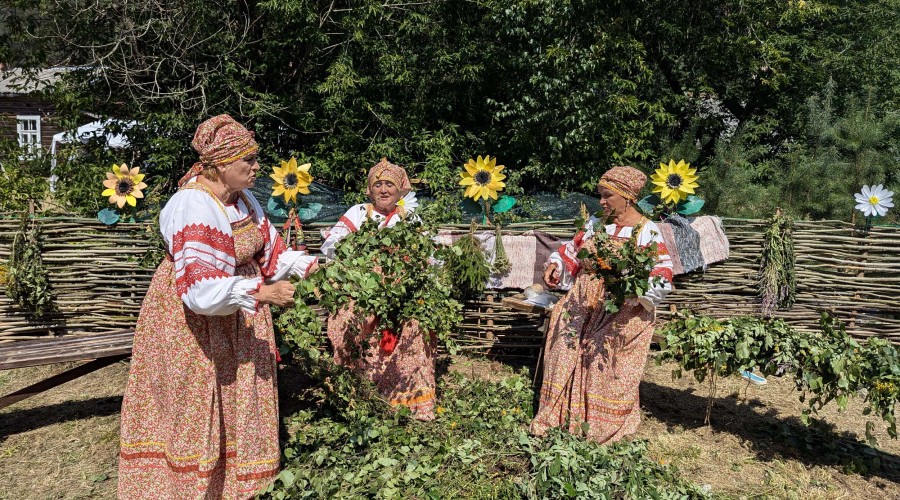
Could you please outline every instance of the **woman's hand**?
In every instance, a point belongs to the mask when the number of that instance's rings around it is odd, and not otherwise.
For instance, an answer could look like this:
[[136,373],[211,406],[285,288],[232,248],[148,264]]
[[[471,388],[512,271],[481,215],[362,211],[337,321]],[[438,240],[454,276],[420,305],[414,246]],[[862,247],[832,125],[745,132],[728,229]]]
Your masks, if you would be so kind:
[[319,263],[317,258],[312,264],[309,268],[305,276],[306,277],[308,277],[312,274],[319,269]]
[[547,266],[544,273],[543,278],[546,284],[551,288],[557,288],[560,283],[560,273],[558,269],[558,265],[556,263],[552,263]]
[[280,307],[290,306],[294,304],[294,298],[295,288],[293,284],[286,280],[282,280],[271,284],[263,284],[258,291],[252,293],[257,300],[262,303],[271,304]]

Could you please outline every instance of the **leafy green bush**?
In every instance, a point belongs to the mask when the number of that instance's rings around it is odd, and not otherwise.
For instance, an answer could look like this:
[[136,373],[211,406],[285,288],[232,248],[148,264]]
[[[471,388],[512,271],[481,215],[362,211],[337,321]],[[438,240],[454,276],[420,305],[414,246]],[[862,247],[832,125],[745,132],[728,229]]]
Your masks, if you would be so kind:
[[[862,345],[847,334],[842,324],[823,313],[820,332],[798,332],[781,320],[765,320],[749,317],[718,319],[688,314],[667,322],[659,332],[664,338],[657,364],[671,359],[679,365],[672,377],[681,377],[683,369],[693,371],[695,379],[701,382],[708,376],[731,376],[758,366],[765,375],[773,375],[781,366],[793,368],[797,389],[804,392],[800,399],[805,402],[809,393],[808,406],[803,411],[802,420],[808,424],[811,416],[829,402],[835,401],[840,409],[845,409],[850,396],[862,392],[869,406],[864,413],[875,412],[888,424],[888,433],[893,439],[897,437],[894,409],[900,394],[900,367],[897,349],[887,341],[875,338]],[[873,423],[868,421],[866,438],[874,443]]]

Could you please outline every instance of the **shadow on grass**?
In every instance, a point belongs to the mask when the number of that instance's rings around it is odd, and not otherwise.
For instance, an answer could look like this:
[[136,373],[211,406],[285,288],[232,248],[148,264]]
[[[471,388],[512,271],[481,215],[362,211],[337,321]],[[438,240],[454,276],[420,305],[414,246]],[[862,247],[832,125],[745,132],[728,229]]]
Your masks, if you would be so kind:
[[[805,426],[797,416],[782,417],[777,410],[754,398],[745,401],[732,397],[717,397],[714,402],[711,418],[711,429],[716,432],[725,432],[741,438],[760,461],[770,461],[783,458],[790,458],[808,465],[835,466],[845,470],[869,476],[877,476],[893,482],[900,482],[900,456],[878,450],[865,443],[864,438],[852,432],[837,431],[834,425],[820,420],[815,421],[809,426]],[[645,381],[640,388],[641,405],[646,414],[666,424],[668,428],[698,429],[704,427],[707,401],[705,394],[698,394]]]
[[24,409],[16,409],[14,405],[0,415],[0,441],[10,436],[30,431],[54,424],[89,418],[107,416],[120,413],[122,402],[122,396],[112,396],[76,401],[70,401]]

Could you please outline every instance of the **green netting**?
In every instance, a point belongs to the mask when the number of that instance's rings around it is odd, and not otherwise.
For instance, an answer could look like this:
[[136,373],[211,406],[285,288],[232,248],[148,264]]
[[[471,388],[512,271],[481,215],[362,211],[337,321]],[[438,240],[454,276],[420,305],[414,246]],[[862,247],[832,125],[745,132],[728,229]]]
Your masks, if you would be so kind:
[[[561,220],[577,218],[580,214],[580,207],[582,202],[592,214],[600,209],[599,199],[579,193],[569,193],[562,195],[547,193],[528,194],[530,211],[526,212],[519,203],[513,210],[519,215],[529,219],[542,220]],[[319,222],[336,222],[350,206],[345,203],[343,191],[330,188],[315,181],[310,187],[311,194],[303,196],[303,202],[309,204],[322,204],[321,210],[312,218],[304,219],[304,223]],[[273,181],[267,177],[259,178],[251,191],[263,207],[266,207],[271,196]],[[467,199],[460,204],[465,222],[482,214],[481,206]],[[415,191],[421,207],[434,200],[427,188]],[[284,218],[267,210],[267,214],[273,222],[283,222]]]

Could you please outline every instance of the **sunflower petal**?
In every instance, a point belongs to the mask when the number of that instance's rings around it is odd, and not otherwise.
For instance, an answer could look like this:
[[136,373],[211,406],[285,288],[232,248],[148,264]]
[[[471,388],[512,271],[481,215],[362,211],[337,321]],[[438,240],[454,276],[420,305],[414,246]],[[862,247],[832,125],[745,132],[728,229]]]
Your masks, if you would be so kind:
[[115,195],[116,192],[114,188],[107,188],[109,189],[105,189],[101,194],[101,196],[107,197],[105,196],[111,196]]

